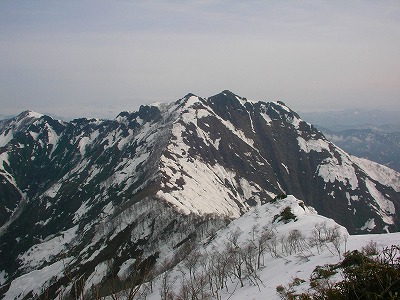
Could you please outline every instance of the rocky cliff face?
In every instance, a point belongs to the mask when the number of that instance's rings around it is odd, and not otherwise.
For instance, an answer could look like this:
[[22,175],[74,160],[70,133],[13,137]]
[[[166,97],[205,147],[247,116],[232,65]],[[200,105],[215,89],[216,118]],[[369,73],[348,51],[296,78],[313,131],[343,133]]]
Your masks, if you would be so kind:
[[20,295],[40,293],[40,286],[50,287],[55,294],[63,285],[67,291],[72,288],[69,278],[83,279],[85,289],[119,273],[134,259],[139,257],[150,265],[160,258],[176,253],[186,241],[195,239],[223,226],[226,218],[237,218],[252,206],[264,204],[282,193],[291,194],[317,209],[319,213],[333,219],[353,233],[399,231],[400,221],[400,174],[386,167],[349,155],[328,141],[321,133],[281,102],[271,103],[251,101],[226,91],[206,99],[190,94],[174,103],[154,106],[142,106],[136,113],[123,112],[115,120],[79,119],[69,122],[58,121],[46,116],[27,111],[15,118],[0,122],[0,255],[0,278],[3,292],[15,290],[18,284],[25,284],[34,271],[42,275],[42,282],[34,284]]

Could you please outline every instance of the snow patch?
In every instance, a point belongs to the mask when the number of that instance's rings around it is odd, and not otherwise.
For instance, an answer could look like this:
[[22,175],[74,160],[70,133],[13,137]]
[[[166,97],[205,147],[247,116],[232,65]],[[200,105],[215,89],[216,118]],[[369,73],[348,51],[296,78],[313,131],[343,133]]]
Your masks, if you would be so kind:
[[317,174],[323,178],[325,182],[329,182],[333,183],[336,181],[343,183],[345,186],[349,186],[353,190],[357,189],[358,185],[358,181],[353,164],[342,156],[342,164],[339,163],[336,157],[330,157],[323,160],[317,169]]
[[4,133],[0,135],[0,147],[3,147],[9,143],[13,138],[13,134],[10,129],[7,134]]
[[106,262],[102,262],[96,266],[94,272],[89,276],[87,282],[86,280],[84,289],[85,293],[89,291],[90,291],[91,288],[101,282],[108,272],[108,263]]
[[393,187],[396,192],[400,192],[400,173],[393,170],[387,167],[371,161],[369,160],[352,156],[352,160],[354,160],[358,165],[362,167],[363,171],[374,180],[384,185]]
[[[59,135],[55,132],[53,128],[51,127],[46,123],[45,128],[46,126],[48,139],[48,144],[57,145],[59,139]],[[54,146],[53,150],[55,148]]]
[[84,137],[80,139],[78,146],[80,152],[82,156],[84,155],[86,151],[86,147],[89,143],[90,139],[89,137]]
[[73,221],[74,224],[78,222],[81,218],[83,216],[88,212],[91,207],[92,206],[88,206],[89,199],[88,201],[83,202],[79,208],[74,214]]
[[43,114],[33,111],[28,111],[28,113],[27,117],[32,118],[38,119],[44,116]]
[[54,198],[57,194],[62,185],[63,184],[59,182],[55,184],[50,187],[44,194],[44,196],[51,197],[49,198]]
[[285,169],[287,173],[288,174],[289,174],[289,170],[287,166],[283,163],[280,164],[285,168]]
[[124,280],[129,276],[130,272],[131,266],[133,266],[136,260],[134,258],[130,258],[132,259],[129,259],[122,264],[119,271],[118,271],[117,275],[120,279]]
[[58,279],[62,277],[66,265],[74,259],[71,258],[65,258],[41,269],[33,271],[29,273],[23,275],[13,280],[7,293],[5,294],[4,299],[12,299],[17,300],[22,299],[26,297],[28,293],[39,294],[46,286],[50,280],[54,279]]
[[316,140],[312,139],[306,141],[305,139],[299,136],[297,138],[298,144],[301,150],[307,153],[309,153],[312,151],[321,152],[325,150],[330,151],[329,144],[327,141],[320,139]]
[[255,194],[259,193],[261,189],[258,185],[253,182],[249,182],[249,181],[242,177],[239,180],[240,186],[243,192],[243,195],[246,200],[251,199]]
[[39,133],[34,132],[30,131],[29,133],[34,140],[36,141],[38,139]]
[[201,103],[198,97],[196,96],[190,96],[188,100],[187,101],[185,106],[188,107],[193,106],[195,104],[200,102]]
[[292,124],[295,128],[296,129],[298,130],[301,122],[302,122],[302,120],[296,117],[295,116],[291,122]]
[[0,272],[0,286],[4,284],[6,281],[8,276],[6,272],[4,270]]
[[359,229],[364,230],[370,231],[373,230],[376,226],[374,218],[370,218],[372,219],[367,220],[365,224]]
[[365,182],[367,189],[377,205],[377,207],[373,207],[377,209],[378,214],[382,217],[383,221],[387,224],[394,224],[393,217],[389,216],[389,214],[392,215],[396,214],[395,207],[393,203],[393,202],[385,198],[385,197],[381,192],[377,190],[376,186],[373,182],[366,178]]
[[[165,174],[171,177],[169,182],[173,183],[182,179],[185,183],[183,190],[174,186],[165,187],[157,193],[158,197],[170,202],[185,213],[194,212],[199,214],[212,213],[216,213],[226,215],[240,216],[240,210],[231,198],[234,197],[242,203],[246,200],[233,195],[230,187],[226,186],[226,181],[233,187],[237,187],[238,184],[235,179],[236,173],[228,170],[218,164],[212,166],[196,159],[189,160],[185,157],[176,157],[177,162],[163,156],[161,161],[163,165],[162,169]],[[181,150],[176,151],[172,151],[172,153],[181,152]],[[167,191],[163,191],[166,187]]]
[[18,258],[21,262],[21,269],[25,269],[30,270],[34,268],[39,267],[46,262],[51,262],[52,258],[59,254],[66,249],[67,244],[71,242],[76,235],[76,233],[78,226],[73,227],[60,233],[59,235],[41,243],[34,245],[23,254],[18,256]]

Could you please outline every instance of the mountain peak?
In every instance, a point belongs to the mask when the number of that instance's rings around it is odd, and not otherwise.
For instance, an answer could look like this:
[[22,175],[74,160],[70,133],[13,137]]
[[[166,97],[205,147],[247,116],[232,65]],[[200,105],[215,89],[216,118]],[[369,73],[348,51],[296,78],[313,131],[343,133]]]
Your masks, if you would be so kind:
[[246,100],[246,98],[241,97],[229,90],[223,90],[223,91],[209,98],[216,97],[226,97],[230,98]]
[[220,93],[227,95],[237,96],[237,95],[229,90],[225,90]]
[[199,97],[193,93],[190,92],[186,95],[185,95],[184,99],[188,99],[192,97]]
[[208,100],[211,104],[227,108],[228,107],[230,107],[234,109],[242,109],[244,105],[248,102],[246,98],[241,97],[228,90],[225,90],[220,93],[215,95],[208,98]]
[[43,114],[30,110],[28,110],[21,112],[17,117],[17,119],[29,118],[33,118],[38,119],[44,116]]
[[[352,233],[378,233],[400,230],[400,203],[398,185],[400,174],[367,161],[356,159],[331,143],[314,127],[309,126],[282,102],[253,102],[226,90],[209,98],[201,98],[190,93],[174,103],[144,106],[135,112],[123,112],[117,117],[117,121],[78,119],[66,123],[50,122],[42,115],[29,111],[22,113],[21,118],[0,122],[0,220],[0,277],[1,293],[8,288],[6,299],[20,299],[43,292],[43,286],[56,289],[68,281],[66,291],[72,291],[78,278],[89,278],[82,290],[86,291],[118,270],[118,276],[138,265],[138,258],[150,266],[183,251],[187,241],[203,240],[202,232],[213,231],[230,219],[239,217],[255,206],[251,219],[259,216],[264,223],[263,213],[272,217],[271,225],[302,228],[302,219],[316,217],[307,207],[312,206],[322,215],[333,219]],[[69,278],[63,270],[74,270]],[[40,277],[40,281],[30,282],[33,276]],[[20,285],[29,287],[21,292]]]

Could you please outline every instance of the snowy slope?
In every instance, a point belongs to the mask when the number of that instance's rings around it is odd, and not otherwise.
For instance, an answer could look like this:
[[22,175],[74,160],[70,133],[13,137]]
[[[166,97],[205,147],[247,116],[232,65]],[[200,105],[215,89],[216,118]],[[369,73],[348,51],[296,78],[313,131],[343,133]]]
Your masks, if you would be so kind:
[[[205,99],[190,94],[176,103],[172,108],[177,117],[172,124],[172,137],[161,158],[162,187],[157,196],[168,201],[184,212],[206,213],[215,212],[236,217],[253,205],[263,203],[282,193],[291,193],[313,205],[323,214],[335,219],[353,232],[366,231],[365,224],[374,220],[376,226],[368,227],[368,231],[379,232],[397,230],[395,224],[399,221],[396,212],[399,208],[399,190],[400,174],[381,165],[351,156],[330,142],[319,132],[282,103],[267,103],[247,100],[226,91],[216,96]],[[330,207],[339,207],[341,211],[331,209]]]
[[[345,251],[359,250],[372,241],[377,243],[378,249],[388,246],[400,244],[400,233],[372,235],[348,235],[347,230],[330,219],[320,216],[312,207],[305,207],[303,202],[290,195],[287,198],[252,209],[239,218],[230,223],[228,227],[219,231],[213,238],[211,242],[205,241],[205,244],[195,251],[196,255],[201,257],[195,266],[194,276],[199,277],[207,272],[201,259],[209,260],[218,254],[226,254],[226,246],[232,238],[233,233],[240,232],[237,243],[243,250],[249,242],[256,241],[265,230],[272,230],[275,234],[278,245],[276,254],[266,251],[262,266],[257,275],[259,279],[257,284],[248,279],[244,279],[244,286],[240,287],[237,279],[227,280],[227,285],[218,293],[219,299],[280,299],[275,288],[280,285],[287,286],[295,277],[306,281],[297,289],[305,291],[309,288],[308,281],[312,272],[316,267],[340,262]],[[188,284],[190,271],[188,266],[193,267],[193,258],[189,257],[192,265],[184,261],[169,272],[168,279],[172,285],[171,289],[177,297],[182,290],[182,283]],[[340,255],[331,241],[320,247],[310,245],[313,232],[322,225],[329,229],[335,228],[340,235]],[[291,254],[283,250],[282,241],[285,241],[293,230],[298,230],[304,237],[306,242],[302,248]],[[278,221],[273,221],[275,215],[280,213],[285,207],[290,207],[297,219],[286,224]],[[160,291],[164,289],[161,275],[153,288],[154,292],[149,295],[148,299],[160,299]],[[216,296],[209,295],[213,300]],[[206,291],[211,291],[207,285]],[[341,280],[339,275],[336,279]]]
[[[138,256],[152,264],[180,251],[189,240],[196,239],[223,225],[227,218],[237,218],[256,206],[264,204],[282,194],[291,194],[317,209],[320,214],[333,219],[353,233],[397,232],[400,226],[399,173],[377,164],[351,156],[327,140],[320,132],[281,102],[252,101],[226,91],[207,99],[190,94],[173,103],[142,106],[137,112],[122,112],[114,120],[78,119],[66,123],[40,114],[27,111],[12,119],[0,122],[0,242],[0,268],[1,292],[16,295],[20,285],[30,286],[21,293],[20,298],[32,291],[40,293],[43,286],[59,291],[66,276],[58,273],[62,258],[75,281],[85,275],[88,280],[85,289],[109,277],[111,269],[120,274],[127,274]],[[38,273],[43,280],[34,287],[34,282],[24,283],[31,275]],[[69,283],[65,289],[73,290]]]

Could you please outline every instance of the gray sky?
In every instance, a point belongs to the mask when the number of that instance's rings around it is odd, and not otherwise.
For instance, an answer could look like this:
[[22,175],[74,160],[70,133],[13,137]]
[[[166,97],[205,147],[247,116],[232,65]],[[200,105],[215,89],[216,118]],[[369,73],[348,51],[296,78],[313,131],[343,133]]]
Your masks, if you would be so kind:
[[18,1],[0,0],[0,114],[12,114],[27,109],[69,117],[87,116],[114,117],[122,110],[136,110],[141,104],[175,101],[190,92],[207,97],[228,89],[249,99],[271,101],[281,100],[296,111],[361,107],[400,110],[400,1],[259,1],[255,0],[151,1]]

